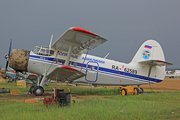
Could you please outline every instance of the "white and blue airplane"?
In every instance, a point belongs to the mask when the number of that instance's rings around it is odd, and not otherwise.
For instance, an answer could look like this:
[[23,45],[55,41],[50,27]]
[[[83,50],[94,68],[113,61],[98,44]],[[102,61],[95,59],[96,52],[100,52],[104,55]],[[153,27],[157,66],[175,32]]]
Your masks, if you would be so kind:
[[89,50],[93,49],[107,41],[106,39],[94,33],[84,29],[77,27],[71,27],[51,46],[52,36],[49,47],[37,46],[31,51],[24,50],[20,49],[13,49],[11,54],[10,61],[10,67],[17,71],[34,73],[38,75],[38,80],[36,86],[32,86],[30,89],[30,92],[38,96],[42,95],[44,91],[43,87],[49,79],[64,82],[64,81],[82,83],[90,83],[95,86],[99,85],[108,86],[106,85],[126,86],[133,85],[137,85],[139,90],[140,90],[139,86],[143,84],[157,83],[162,82],[166,74],[165,69],[165,65],[173,65],[170,63],[165,61],[164,53],[159,43],[154,40],[148,40],[143,43],[139,49],[130,63],[128,64],[116,61],[90,55],[87,54]]

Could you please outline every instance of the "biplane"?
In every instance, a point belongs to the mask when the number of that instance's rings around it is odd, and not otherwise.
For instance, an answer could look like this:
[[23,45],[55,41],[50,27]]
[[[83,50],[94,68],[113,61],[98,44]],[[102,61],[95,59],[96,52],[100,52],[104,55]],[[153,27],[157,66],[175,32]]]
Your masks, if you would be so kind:
[[165,61],[164,53],[160,45],[157,41],[153,40],[148,40],[143,43],[139,49],[130,63],[124,63],[117,61],[112,60],[91,55],[88,54],[88,51],[93,49],[106,42],[107,40],[99,35],[79,27],[70,28],[60,37],[51,45],[52,37],[50,43],[48,47],[40,46],[35,46],[33,50],[29,51],[20,49],[13,49],[10,56],[10,67],[17,71],[22,72],[27,72],[34,73],[38,75],[38,79],[36,85],[30,88],[30,92],[38,96],[42,95],[44,91],[43,87],[48,80],[55,80],[63,82],[90,83],[95,86],[100,85],[114,85],[123,86],[136,85],[138,86],[137,91],[141,90],[140,85],[144,84],[148,84],[157,83],[163,81],[165,74],[165,66],[173,64]]

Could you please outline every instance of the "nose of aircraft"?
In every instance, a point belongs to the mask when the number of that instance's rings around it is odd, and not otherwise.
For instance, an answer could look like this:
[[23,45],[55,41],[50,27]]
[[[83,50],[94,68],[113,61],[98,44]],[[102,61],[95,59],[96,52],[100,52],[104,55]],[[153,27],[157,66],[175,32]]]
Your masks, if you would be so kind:
[[11,53],[10,62],[9,66],[15,70],[20,72],[27,71],[27,69],[29,58],[30,51],[29,51],[22,49],[13,49]]

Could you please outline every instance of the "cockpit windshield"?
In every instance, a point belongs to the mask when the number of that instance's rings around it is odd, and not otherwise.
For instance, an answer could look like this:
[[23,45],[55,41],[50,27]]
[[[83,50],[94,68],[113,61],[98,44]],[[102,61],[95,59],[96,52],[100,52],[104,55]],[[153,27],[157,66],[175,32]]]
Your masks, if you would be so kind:
[[49,50],[49,48],[47,47],[39,46],[35,46],[35,48],[31,51],[34,53],[39,55],[50,56],[54,55],[54,51],[53,50]]

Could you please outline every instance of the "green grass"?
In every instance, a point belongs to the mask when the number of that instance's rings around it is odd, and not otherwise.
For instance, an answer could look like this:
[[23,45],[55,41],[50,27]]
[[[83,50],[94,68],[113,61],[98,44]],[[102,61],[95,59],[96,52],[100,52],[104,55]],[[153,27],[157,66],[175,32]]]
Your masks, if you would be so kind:
[[[39,101],[39,105],[29,103],[23,104],[24,99],[33,99],[31,98],[0,98],[0,119],[3,120],[32,120],[30,119],[45,120],[50,119],[57,120],[61,119],[66,120],[85,120],[83,119],[90,120],[113,120],[111,119],[118,120],[153,120],[158,119],[162,120],[171,119],[176,119],[180,118],[180,91],[144,91],[148,93],[145,94],[121,96],[119,91],[116,89],[92,88],[80,87],[76,87],[70,86],[70,90],[81,95],[103,95],[106,97],[100,98],[86,98],[82,100],[78,100],[77,99],[75,103],[71,103],[71,107],[60,107],[56,105],[52,105],[48,107],[43,106],[43,101]],[[11,88],[18,89],[25,91],[29,89],[25,88],[16,88],[16,84],[12,83],[15,85]],[[52,88],[45,87],[45,90],[48,89],[52,90]],[[10,85],[5,83],[4,86],[8,86]],[[0,83],[1,86],[4,83]]]
[[[1,108],[0,111],[1,114],[0,115],[1,120],[26,120],[33,119],[35,118],[39,120],[44,119],[52,119],[57,120],[61,118],[60,116],[61,115],[63,119],[67,119],[68,120],[73,119],[82,120],[80,119],[95,120],[104,119],[113,120],[111,119],[120,120],[118,119],[125,120],[129,120],[140,119],[144,120],[165,119],[178,119],[180,116],[180,107],[179,103],[180,99],[180,95],[178,94],[151,94],[147,95],[129,95],[124,97],[119,95],[115,96],[108,96],[104,98],[90,98],[82,100],[76,101],[75,105],[72,103],[70,107],[66,107],[62,108],[57,106],[54,106],[44,107],[42,101],[39,102],[39,106],[38,106],[31,104],[23,104],[22,102],[18,102],[10,101],[6,104],[0,103]],[[171,113],[174,112],[174,114]]]

